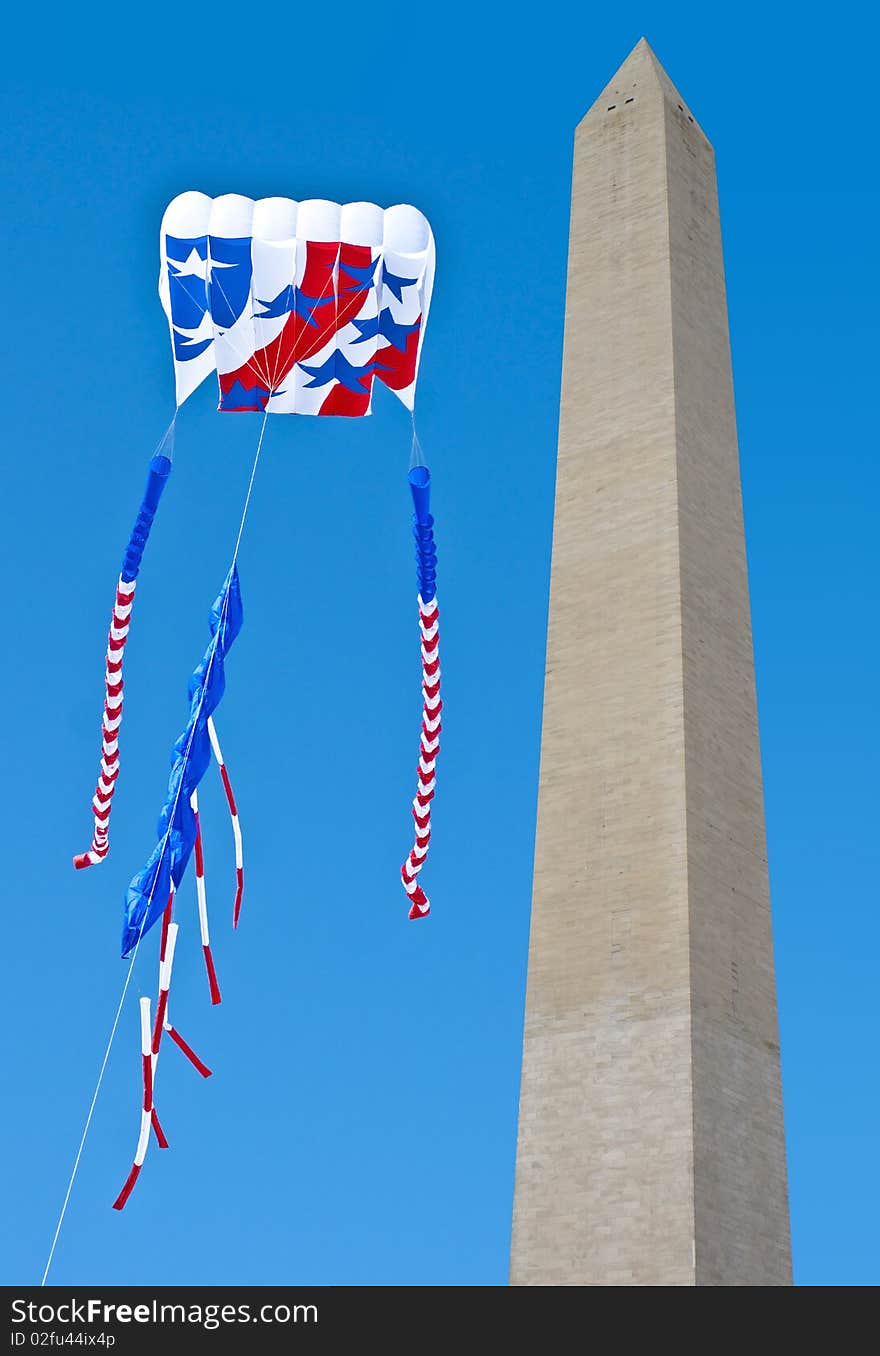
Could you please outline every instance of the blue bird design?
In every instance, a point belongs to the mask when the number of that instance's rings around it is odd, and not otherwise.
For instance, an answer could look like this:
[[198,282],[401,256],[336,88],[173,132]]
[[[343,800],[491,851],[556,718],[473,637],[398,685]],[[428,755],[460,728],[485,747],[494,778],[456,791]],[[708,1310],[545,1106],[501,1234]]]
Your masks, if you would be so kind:
[[383,263],[382,278],[382,285],[388,287],[398,301],[403,301],[402,292],[403,288],[415,285],[420,280],[417,278],[410,278],[402,277],[391,273]]
[[335,378],[349,391],[362,394],[366,388],[365,379],[378,368],[384,370],[381,365],[371,362],[359,368],[352,365],[342,353],[333,353],[324,363],[317,367],[312,367],[302,364],[302,370],[313,379],[306,384],[306,389],[318,388],[327,384]]

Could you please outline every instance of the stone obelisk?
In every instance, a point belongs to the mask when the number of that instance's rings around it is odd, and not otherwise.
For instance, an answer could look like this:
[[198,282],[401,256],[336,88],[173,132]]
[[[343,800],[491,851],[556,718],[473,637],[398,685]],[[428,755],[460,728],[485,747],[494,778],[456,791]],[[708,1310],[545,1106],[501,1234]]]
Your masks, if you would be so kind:
[[792,1283],[774,971],[749,603],[721,241],[713,148],[643,39],[580,124],[576,133],[537,831],[510,1279],[514,1285],[784,1285]]

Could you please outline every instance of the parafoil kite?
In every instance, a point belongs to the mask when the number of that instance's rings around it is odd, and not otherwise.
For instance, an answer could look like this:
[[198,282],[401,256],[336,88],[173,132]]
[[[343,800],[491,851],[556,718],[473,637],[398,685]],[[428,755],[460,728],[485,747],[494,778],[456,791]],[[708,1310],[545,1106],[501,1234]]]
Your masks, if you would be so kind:
[[[414,207],[269,198],[257,201],[234,194],[213,199],[189,191],[171,201],[161,225],[159,294],[171,331],[177,410],[213,370],[218,374],[220,412],[262,412],[263,421],[231,567],[209,614],[210,640],[188,683],[189,719],[172,749],[170,777],[157,828],[157,843],[126,891],[121,954],[132,962],[146,933],[161,920],[158,998],[152,1020],[150,998],[140,999],[144,1097],[139,1138],[132,1168],[114,1207],[122,1209],[141,1170],[152,1129],[160,1147],[168,1147],[154,1105],[156,1067],[163,1033],[167,1033],[204,1077],[211,1073],[171,1024],[168,1002],[177,931],[175,903],[190,857],[194,857],[198,915],[211,1001],[220,1002],[220,991],[210,947],[197,790],[213,756],[218,766],[231,817],[235,849],[234,927],[238,927],[244,882],[241,828],[213,717],[224,694],[226,658],[243,624],[243,605],[236,561],[268,414],[367,416],[371,411],[376,381],[390,389],[412,411],[434,277],[435,246],[428,221]],[[441,715],[436,559],[430,503],[430,472],[420,461],[408,470],[414,512],[422,670],[422,716],[416,795],[412,804],[415,839],[400,872],[412,920],[426,916],[431,907],[418,879],[428,853]],[[94,830],[90,848],[73,859],[78,869],[102,862],[108,853],[110,813],[119,774],[119,743],[123,696],[123,661],[144,549],[171,470],[172,437],[166,436],[150,463],[145,492],[123,560],[108,639],[100,772],[93,802]]]

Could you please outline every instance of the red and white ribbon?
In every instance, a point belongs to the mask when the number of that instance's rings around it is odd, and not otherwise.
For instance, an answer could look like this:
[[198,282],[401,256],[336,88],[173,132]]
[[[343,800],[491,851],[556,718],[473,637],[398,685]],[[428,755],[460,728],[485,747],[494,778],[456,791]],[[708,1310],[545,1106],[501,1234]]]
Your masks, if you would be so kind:
[[100,770],[92,805],[94,820],[94,833],[89,851],[73,856],[74,866],[79,869],[101,862],[109,852],[109,824],[113,797],[119,770],[119,755],[118,746],[123,704],[123,682],[122,675],[124,648],[127,639],[136,585],[135,581],[126,582],[120,577],[109,631],[105,673],[105,699],[102,726],[102,745]]
[[[162,1029],[177,1046],[203,1078],[211,1077],[212,1071],[199,1058],[172,1024],[168,1016],[168,993],[166,988],[163,1004],[161,989],[161,965],[166,956],[167,938],[171,927],[174,893],[173,888],[163,917],[160,951],[160,1006],[162,1018]],[[157,1052],[161,1034],[154,1026],[153,1042]]]
[[[162,919],[159,966],[159,990],[151,1047],[153,1055],[158,1056],[162,1035],[167,1018],[168,999],[170,988],[171,968],[178,927],[172,923],[174,892],[173,885]],[[174,929],[172,942],[172,928]]]
[[123,1209],[137,1181],[145,1159],[151,1127],[160,1148],[167,1148],[168,1144],[155,1108],[155,1090],[156,1072],[162,1036],[165,1031],[204,1077],[209,1077],[212,1073],[198,1058],[171,1024],[168,1015],[168,1004],[178,927],[171,919],[173,900],[173,891],[163,916],[159,971],[159,988],[154,1021],[151,1026],[151,1007],[149,997],[140,998],[141,1045],[143,1084],[143,1096],[140,1131],[132,1167],[113,1208],[119,1210]]
[[213,718],[209,717],[207,723],[209,737],[213,753],[219,769],[229,809],[235,848],[236,890],[233,911],[233,927],[237,929],[241,908],[243,889],[243,859],[242,836],[235,798],[223,757]]
[[207,909],[203,851],[198,804],[198,792],[194,790],[189,801],[194,814],[196,827],[194,851],[197,900],[201,940],[210,990],[212,1005],[221,1003],[221,995],[217,979],[214,962],[211,950]]
[[440,696],[439,633],[439,612],[436,597],[426,604],[419,595],[419,622],[421,637],[423,708],[417,793],[413,801],[412,812],[415,823],[415,843],[401,870],[401,879],[411,902],[408,918],[415,919],[427,916],[430,911],[430,902],[418,881],[418,875],[427,860],[431,834],[431,805],[435,792],[435,766],[440,744],[442,702]]
[[178,1047],[201,1076],[207,1078],[212,1076],[212,1070],[204,1064],[171,1023],[166,1020],[164,1028],[170,1038]]
[[168,1143],[161,1126],[155,1107],[155,1076],[163,1028],[166,1017],[173,962],[178,930],[177,925],[170,921],[170,906],[166,911],[169,920],[167,924],[163,915],[162,943],[160,954],[159,977],[159,990],[151,1040],[151,1070],[153,1095],[150,1110],[151,1122],[159,1148],[168,1148]]
[[152,1122],[153,1100],[153,1082],[152,1033],[150,1019],[150,999],[143,996],[140,1001],[141,1042],[143,1077],[143,1098],[140,1131],[131,1170],[113,1206],[117,1210],[123,1209],[139,1176],[145,1159]]

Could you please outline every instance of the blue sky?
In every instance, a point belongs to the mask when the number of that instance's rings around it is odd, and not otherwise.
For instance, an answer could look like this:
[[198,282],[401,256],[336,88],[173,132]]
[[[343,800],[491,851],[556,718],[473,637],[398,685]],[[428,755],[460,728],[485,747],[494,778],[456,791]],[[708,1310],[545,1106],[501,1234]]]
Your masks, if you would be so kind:
[[[763,747],[797,1282],[823,1285],[879,1282],[875,962],[877,954],[876,461],[876,184],[863,179],[875,146],[876,112],[856,56],[876,39],[876,19],[844,4],[815,24],[792,6],[548,5],[532,20],[512,6],[356,7],[343,0],[325,9],[108,9],[9,22],[2,108],[6,148],[4,382],[5,721],[5,986],[2,1281],[39,1280],[124,973],[118,954],[122,889],[151,846],[171,744],[185,718],[185,681],[207,640],[206,615],[229,560],[259,421],[216,416],[210,382],[181,412],[173,476],[149,548],[127,660],[123,764],[109,860],[75,876],[69,858],[88,843],[105,633],[116,572],[150,453],[173,410],[167,331],[155,292],[158,224],[166,202],[182,189],[417,203],[432,221],[438,245],[437,281],[420,385],[418,428],[435,481],[446,713],[429,887],[434,919],[411,927],[396,872],[407,844],[418,713],[406,415],[389,396],[369,421],[271,420],[240,562],[247,622],[229,662],[221,730],[244,821],[248,882],[240,934],[230,934],[231,839],[219,786],[210,780],[202,802],[221,1008],[209,1008],[192,898],[185,901],[174,987],[175,1021],[216,1072],[205,1084],[169,1049],[160,1062],[158,1102],[172,1151],[155,1152],[124,1214],[110,1211],[137,1139],[139,1076],[135,995],[125,1010],[53,1267],[54,1283],[502,1284],[506,1281],[536,788],[573,126],[644,32],[716,146],[729,293]],[[154,946],[145,943],[133,989],[153,991]]]

